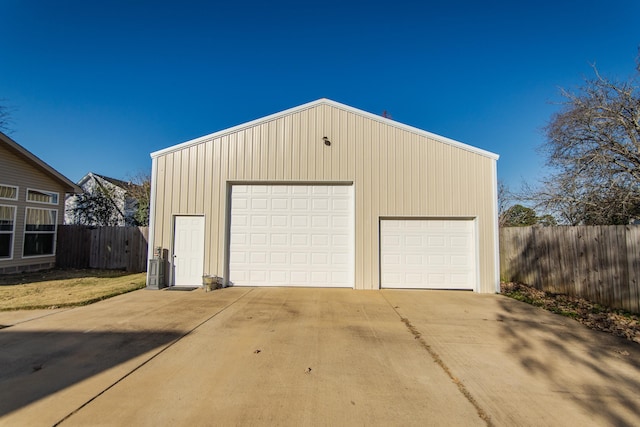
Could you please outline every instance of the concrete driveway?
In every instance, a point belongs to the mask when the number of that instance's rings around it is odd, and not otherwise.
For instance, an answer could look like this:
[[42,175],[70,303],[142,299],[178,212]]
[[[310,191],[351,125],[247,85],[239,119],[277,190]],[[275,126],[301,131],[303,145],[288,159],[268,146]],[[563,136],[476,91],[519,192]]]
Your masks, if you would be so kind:
[[0,332],[0,425],[62,426],[109,425],[398,425],[441,426],[640,425],[640,346],[602,333],[591,331],[573,321],[501,296],[439,291],[358,291],[342,289],[229,288],[212,292],[137,291],[85,307],[59,311],[0,313]]

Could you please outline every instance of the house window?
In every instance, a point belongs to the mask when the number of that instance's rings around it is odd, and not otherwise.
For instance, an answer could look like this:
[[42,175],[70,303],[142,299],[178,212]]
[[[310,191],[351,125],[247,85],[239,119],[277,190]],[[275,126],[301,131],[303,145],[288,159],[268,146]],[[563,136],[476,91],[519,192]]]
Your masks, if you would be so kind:
[[26,207],[25,229],[23,254],[25,257],[30,256],[54,255],[57,212],[56,210],[34,208]]
[[27,201],[58,205],[58,193],[31,189],[27,189]]
[[8,259],[12,258],[13,237],[14,235],[15,217],[16,207],[0,205],[0,259]]
[[18,196],[18,187],[8,185],[4,185],[0,184],[0,199],[17,200]]

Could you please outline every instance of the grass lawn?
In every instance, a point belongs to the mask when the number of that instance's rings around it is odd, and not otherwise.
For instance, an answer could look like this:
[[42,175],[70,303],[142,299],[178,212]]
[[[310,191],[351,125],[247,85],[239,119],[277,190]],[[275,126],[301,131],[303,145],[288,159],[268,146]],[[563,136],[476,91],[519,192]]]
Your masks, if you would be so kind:
[[131,291],[144,288],[146,279],[146,273],[139,273],[133,274],[120,271],[106,270],[51,270],[42,272],[5,276],[0,276],[0,311],[28,309],[59,308],[85,305]]

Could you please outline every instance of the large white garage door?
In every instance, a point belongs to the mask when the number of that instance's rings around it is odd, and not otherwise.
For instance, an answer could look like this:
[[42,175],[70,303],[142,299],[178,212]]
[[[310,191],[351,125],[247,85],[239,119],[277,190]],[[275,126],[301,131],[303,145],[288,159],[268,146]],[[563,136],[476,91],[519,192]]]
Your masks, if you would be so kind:
[[233,286],[303,286],[326,287],[354,287],[354,239],[353,186],[291,185],[234,185],[232,189],[231,204],[230,249],[229,279]]
[[381,287],[386,288],[471,289],[476,289],[476,260],[475,229],[473,220],[444,220],[417,219],[413,220],[381,220]]

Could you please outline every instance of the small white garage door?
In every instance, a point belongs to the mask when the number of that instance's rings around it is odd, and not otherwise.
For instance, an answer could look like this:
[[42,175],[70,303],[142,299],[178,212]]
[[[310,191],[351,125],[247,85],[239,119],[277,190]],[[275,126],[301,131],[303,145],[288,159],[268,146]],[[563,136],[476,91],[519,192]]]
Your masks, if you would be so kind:
[[386,288],[464,289],[476,289],[476,259],[475,228],[473,220],[410,219],[412,220],[381,220],[381,287]]
[[234,286],[303,286],[326,287],[353,287],[354,281],[354,228],[353,187],[346,185],[331,186],[315,185],[234,185],[232,189],[231,204],[229,279]]

